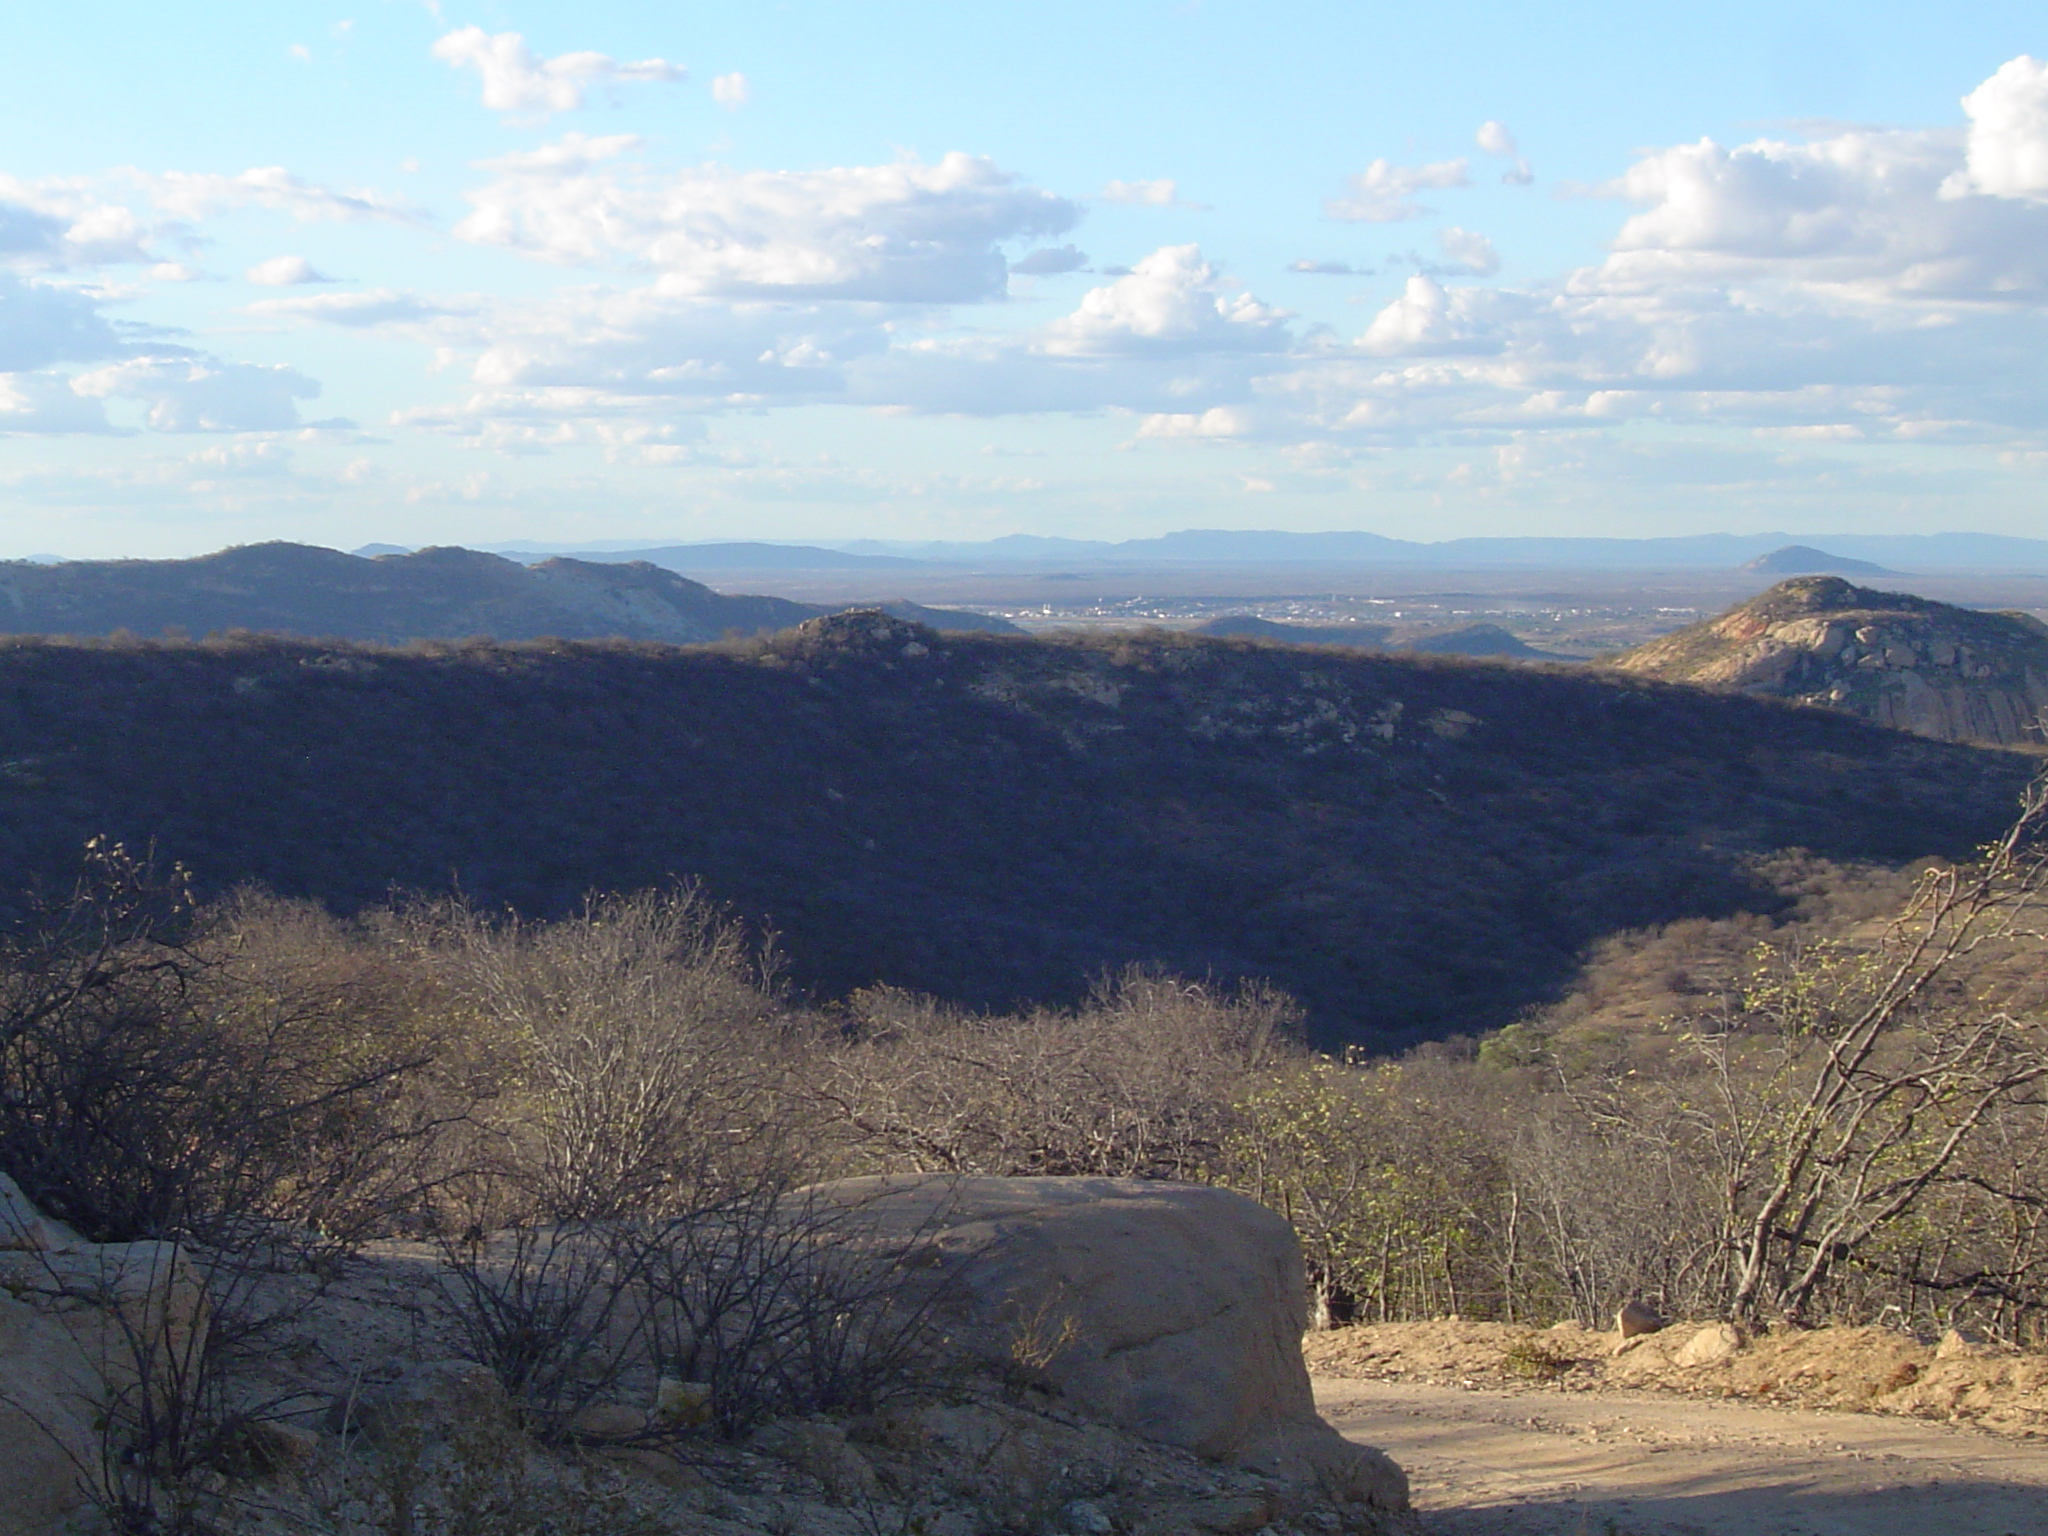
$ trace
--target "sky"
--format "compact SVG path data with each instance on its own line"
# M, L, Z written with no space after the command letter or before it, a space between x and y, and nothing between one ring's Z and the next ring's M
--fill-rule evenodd
M1731 0L1715 7L1203 0L765 3L210 0L199 7L15 0L0 61L0 557L176 556L272 538L327 544L1148 536L1185 527L1363 529L1400 537L1961 530L2048 536L2048 18L2037 6Z

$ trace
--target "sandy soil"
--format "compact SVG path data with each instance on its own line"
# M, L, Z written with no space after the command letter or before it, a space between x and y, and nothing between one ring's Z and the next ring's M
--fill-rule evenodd
M2048 1536L2048 1448L1978 1430L1873 1416L1635 1394L1538 1392L1321 1379L1315 1382L1321 1411L1347 1436L1386 1449L1410 1474L1416 1506L1435 1536Z
M1928 1342L1872 1330L1829 1330L1750 1341L1735 1358L1706 1367L1677 1368L1670 1357L1688 1334L1682 1325L1615 1356L1616 1337L1561 1329L1537 1337L1573 1362L1550 1382L1524 1381L1503 1366L1503 1345L1528 1331L1483 1324L1444 1322L1354 1329L1308 1341L1321 1411L1346 1435L1389 1451L1411 1476L1416 1506L1437 1536L2048 1536L2048 1401L2041 1357L1982 1350L1943 1360Z

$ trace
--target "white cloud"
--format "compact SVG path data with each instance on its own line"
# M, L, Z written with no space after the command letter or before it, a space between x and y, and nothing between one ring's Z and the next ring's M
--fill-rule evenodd
M57 363L95 361L120 356L127 349L92 298L76 290L23 279L0 270L0 373L14 373L45 368Z
M157 259L147 248L147 232L130 208L104 198L81 179L70 178L33 181L0 174L0 263L59 270L120 263L153 264Z
M165 432L271 431L301 426L294 401L319 395L319 384L287 366L246 364L190 355L147 355L104 366L76 377L72 388L91 398L130 398L147 404L149 426Z
M1475 135L1475 142L1480 149L1489 154L1512 159L1513 165L1501 174L1500 181L1510 185L1529 185L1535 178L1527 161L1520 156L1517 142L1505 125L1496 120L1490 120L1482 125Z
M1199 413L1155 413L1145 418L1139 429L1139 437L1170 439L1229 439L1245 436L1252 429L1249 413L1240 407L1218 406Z
M1046 329L1044 348L1053 353L1082 354L1273 350L1287 346L1286 312L1270 307L1247 293L1233 293L1195 245L1162 247L1136 264L1130 274L1088 292L1074 312Z
M716 76L711 83L711 91L714 101L726 109L735 111L747 105L751 98L750 85L746 76L738 71Z
M534 55L519 33L488 34L475 25L448 32L433 44L432 55L456 68L473 68L480 76L484 106L505 113L541 116L581 107L588 83L598 80L680 82L688 73L683 67L658 58L624 64L597 52L575 52L544 60Z
M1152 180L1112 180L1104 187L1102 195L1104 200L1115 204L1153 206L1172 206L1178 204L1177 181L1171 178Z
M413 326L450 317L467 317L479 312L477 303L431 300L412 293L389 289L368 290L259 301L246 307L250 313L268 317L283 317L324 322L352 330L397 326Z
M309 182L281 166L254 167L237 174L173 172L153 174L131 171L125 174L144 188L158 208L180 219L196 221L247 207L262 207L287 213L301 222L375 220L416 223L422 216L407 203L367 188L344 192Z
M1501 260L1491 242L1485 235L1449 225L1438 232L1438 239L1447 265L1463 272L1478 276L1492 276L1498 272Z
M1973 190L1993 196L2034 200L2048 198L2048 64L2023 55L2009 61L1961 102L1970 122L1967 140L1966 176L1956 178L1951 193Z
M309 284L332 283L334 279L317 271L306 257L297 255L285 255L272 258L250 267L244 275L249 282L265 286L292 286Z
M1288 270L1299 274L1345 276L1371 275L1370 269L1359 269L1345 262L1300 258L1289 264Z
M100 402L77 394L66 376L52 372L0 373L0 434L37 434L106 433L112 430Z
M1348 222L1398 222L1423 216L1429 211L1413 201L1414 194L1423 190L1469 187L1469 161L1459 159L1416 166L1397 166L1384 159L1376 159L1362 172L1349 179L1350 195L1326 201L1326 210L1330 217Z
M537 151L490 162L497 178L470 196L476 210L456 227L458 236L566 264L620 263L661 272L665 292L736 297L834 298L917 303L963 302L999 297L1005 289L1001 242L1061 234L1079 219L1077 205L1027 185L985 158L952 152L933 165L914 161L803 172L733 171L714 164L662 172L613 163L638 144L628 136L599 139L570 135Z
M1048 247L1033 251L1026 256L1009 264L1010 272L1031 276L1064 274L1085 268L1088 255L1070 243L1056 247Z

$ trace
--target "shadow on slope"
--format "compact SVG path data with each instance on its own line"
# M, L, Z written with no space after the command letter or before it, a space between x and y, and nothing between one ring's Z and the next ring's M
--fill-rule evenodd
M84 838L104 832L185 862L213 889L249 879L345 908L384 899L392 888L449 889L539 914L563 911L589 888L627 889L689 877L781 930L799 982L828 994L883 980L982 1007L1074 998L1096 973L1142 961L1198 975L1266 977L1303 999L1319 1043L1384 1047L1502 1024L1566 986L1588 944L1617 929L1782 905L1756 856L1795 845L1836 860L1903 861L1966 850L2001 827L2028 768L2019 758L1882 731L1836 715L1625 678L1443 658L1406 658L1147 634L1075 642L950 635L873 614L816 621L769 640L690 649L613 642L339 647L251 636L186 643L9 643L0 648L0 855L9 869L62 879Z

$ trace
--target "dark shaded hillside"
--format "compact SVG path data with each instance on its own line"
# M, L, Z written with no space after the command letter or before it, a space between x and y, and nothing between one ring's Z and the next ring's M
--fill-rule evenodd
M619 637L687 644L786 628L832 610L769 596L727 595L646 561L602 563L559 557L533 565L452 546L366 558L312 546L279 542L233 548L194 559L0 564L0 632L104 636L123 630L149 635L178 630L195 635L231 629L385 643L484 636L507 639ZM889 607L939 627L1017 632L1004 621L977 614L954 614L898 602Z
M0 645L0 855L14 874L60 878L84 838L103 831L187 862L212 889L250 878L345 907L383 899L393 884L558 912L590 887L629 888L689 875L781 930L801 982L827 993L884 980L981 1005L1072 996L1102 969L1148 960L1189 972L1269 977L1305 1000L1321 1040L1385 1044L1499 1024L1564 986L1586 944L1615 929L1777 903L1750 856L1795 844L1836 859L1898 861L1965 849L1999 827L2027 769L2015 756L1921 740L1833 715L1620 677L1164 636L1074 641L948 636L869 613L819 621L767 641L700 649L591 643L355 649L249 637L182 643Z

